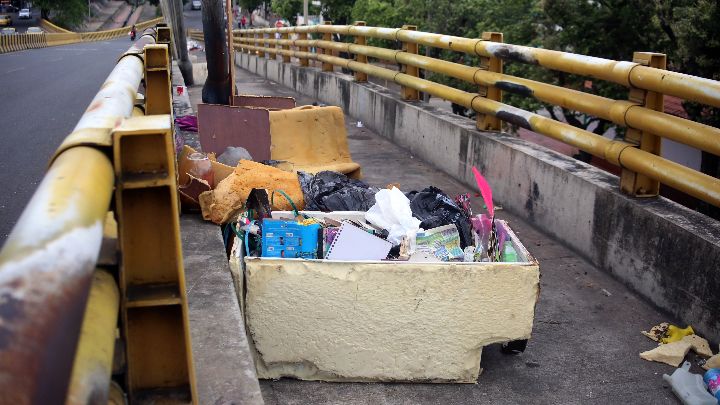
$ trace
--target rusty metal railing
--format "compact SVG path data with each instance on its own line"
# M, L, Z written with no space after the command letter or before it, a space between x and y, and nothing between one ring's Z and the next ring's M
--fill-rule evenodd
M48 171L0 252L0 389L4 403L21 404L52 404L65 402L89 292L103 237L103 227L113 193L115 180L113 165L107 154L112 145L111 132L123 118L131 116L136 102L136 93L144 74L143 47L156 41L150 33L141 36L120 59L70 135L63 142L51 161ZM85 382L98 369L87 369L87 374L77 378ZM104 341L114 343L115 324L112 330L103 333L113 337ZM96 386L87 385L95 391L89 394L103 396ZM74 391L76 395L84 395L81 389ZM95 367L95 363L81 362ZM105 285L109 281L103 276Z
M664 113L661 97L666 94L720 108L720 82L670 71L664 69L664 55L637 52L633 61L616 61L588 56L502 43L502 33L484 33L480 40L416 31L414 27L393 28L369 27L360 22L354 25L325 25L239 30L234 31L235 49L262 55L282 56L285 63L293 56L305 67L309 59L321 62L327 71L327 66L340 66L354 71L356 79L362 81L364 75L376 76L401 85L404 99L413 100L419 90L478 111L478 129L499 129L493 118L509 122L569 144L622 168L621 190L636 196L657 196L660 182L720 207L720 180L660 157L659 138L664 137L710 153L720 154L720 129ZM629 88L628 100L616 100L571 89L504 74L501 61L512 61L531 64L554 70L591 77L623 85ZM625 141L614 141L580 128L502 103L501 91L535 98L540 101L601 118L628 129ZM416 54L418 45L433 47L479 56L482 66L469 66ZM419 68L478 85L480 93L470 93L417 77ZM366 45L366 37L402 42L404 50L389 49ZM403 67L400 72L365 63L368 57L399 64ZM331 41L329 33L354 37L354 43ZM355 60L333 56L333 52L344 52L354 55ZM202 32L190 32L190 38L202 40ZM307 39L308 34L316 34L317 39ZM277 33L281 38L268 37Z

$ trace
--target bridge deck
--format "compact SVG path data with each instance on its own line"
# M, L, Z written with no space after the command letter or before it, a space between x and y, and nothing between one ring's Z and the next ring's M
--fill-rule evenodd
M564 246L561 241L550 238L538 229L507 212L500 210L499 217L508 220L525 245L541 264L541 293L537 308L532 338L524 354L517 356L502 355L496 345L485 348L482 359L483 372L475 385L363 383L327 383L290 380L264 381L260 383L265 402L269 404L434 404L517 403L679 403L662 381L662 373L672 373L673 367L641 360L637 353L653 348L654 344L638 332L659 322L673 320L644 301L635 293ZM365 182L382 188L389 183L399 183L404 191L435 185L450 195L474 191L365 128L357 128L355 118L346 117L350 149L354 160L362 165ZM311 104L315 101L277 84L238 68L237 83L241 93L249 94L294 96L300 105ZM191 100L195 107L200 100L201 86L190 87ZM503 179L488 179L495 182Z

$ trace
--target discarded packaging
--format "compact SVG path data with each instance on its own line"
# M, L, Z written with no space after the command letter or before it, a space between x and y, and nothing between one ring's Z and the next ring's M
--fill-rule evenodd
M211 162L207 155L200 152L194 152L188 156L186 163L187 163L183 170L184 172L193 177L203 180L209 185L214 183L214 174Z
M461 208L448 196L439 189L435 187L428 187L419 192L411 192L407 194L410 199L410 205L413 215L423 222L419 225L423 229L430 229L445 225L452 224L456 226L460 236L460 244L463 249L468 246L474 245L474 240L472 232L472 224L470 219L462 208Z
M284 191L295 204L298 209L304 209L304 201L302 191L296 175L275 168L251 161L242 160L234 170L232 174L217 184L214 190L200 194L200 200L203 216L206 220L210 220L218 224L229 222L238 211L242 210L250 192L254 188L261 188L266 189L271 193L280 190ZM292 209L291 203L284 198L276 197L273 203L273 209L284 210Z
M189 156L197 151L186 145L184 145L178 159L178 184L183 185L188 184L190 180L188 176L189 167L192 163L188 159ZM211 188L216 187L218 183L234 172L234 168L211 160L211 164L213 173L213 183L210 184Z
M375 203L368 211L364 218L370 223L389 232L387 240L394 245L399 245L404 237L409 237L412 241L419 229L421 221L413 217L408 198L398 189L394 187L391 190L385 189L378 191L375 195Z
M709 358L702 367L707 370L714 368L720 368L720 354L717 354Z
M211 189L210 185L207 181L188 175L190 180L188 184L180 185L178 186L178 190L183 208L190 208L199 209L199 195Z
M670 384L672 390L684 405L717 405L717 400L706 390L702 375L694 374L689 372L690 366L690 362L685 362L682 367L675 370L672 375L663 374L663 379Z
M669 323L664 322L654 326L648 331L641 331L641 333L652 340L656 342L660 342L660 339L666 336Z
M242 147L238 147L228 146L223 153L218 156L217 159L218 162L226 165L234 167L238 164L240 160L254 160L250 154L246 149Z
M293 221L269 219L264 219L262 225L262 257L305 258L313 259L318 258L318 234L320 229L320 225L316 223L306 225Z
M416 252L424 257L431 256L441 261L451 261L462 260L464 257L464 253L460 246L460 240L457 228L454 224L451 224L427 230L420 230L416 236Z
M377 190L373 190L364 182L350 178L341 173L327 171L323 171L314 175L303 172L297 172L305 200L307 210L332 211L368 211L375 202L375 194Z
M707 371L703 376L703 380L711 394L720 403L720 368L714 368Z
M660 362L676 367L682 362L687 354L691 349L696 353L702 356L708 357L712 355L708 342L704 339L696 335L690 335L682 338L681 340L665 344L662 344L654 349L640 353L640 357L646 360Z
M667 331L664 337L659 340L663 343L669 343L681 340L686 336L692 335L695 333L692 327L688 326L685 328L680 328L674 325L668 325Z

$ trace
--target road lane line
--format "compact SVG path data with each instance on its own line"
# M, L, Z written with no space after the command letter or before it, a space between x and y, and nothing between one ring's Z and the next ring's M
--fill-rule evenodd
M20 67L20 68L13 69L5 72L5 74L8 74L19 71L26 69L24 67Z

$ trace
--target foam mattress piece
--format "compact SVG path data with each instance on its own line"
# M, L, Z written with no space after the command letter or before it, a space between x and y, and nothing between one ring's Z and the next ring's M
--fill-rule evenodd
M231 266L235 274L246 322L246 328L259 377L269 379L292 377L307 380L340 381L396 381L474 383L479 376L482 348L489 344L530 338L539 290L539 266L510 230L513 242L524 262L512 263L435 263L339 261L231 257Z
M296 108L269 112L271 140L271 159L275 160L292 162L294 169L314 173L325 170L341 172L353 178L361 178L360 165L352 161L348 145L344 116L341 108L332 106L324 107L306 106Z

